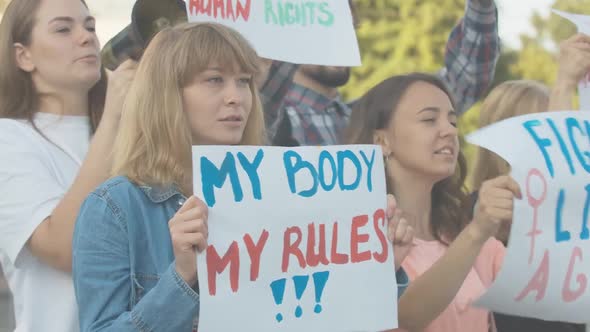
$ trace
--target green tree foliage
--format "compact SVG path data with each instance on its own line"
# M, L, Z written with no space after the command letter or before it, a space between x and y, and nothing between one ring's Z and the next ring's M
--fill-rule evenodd
M343 90L344 95L350 98L357 98L381 81L393 75L417 71L433 72L441 68L444 60L444 50L449 33L464 13L465 0L356 0L360 22L357 34L362 55L363 65L354 69L349 83Z

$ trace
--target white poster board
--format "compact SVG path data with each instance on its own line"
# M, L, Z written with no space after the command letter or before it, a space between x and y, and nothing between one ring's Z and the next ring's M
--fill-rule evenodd
M261 57L299 64L308 64L342 66L359 66L361 62L359 49L350 8L347 0L241 0L186 0L188 17L190 22L204 22L213 21L232 27L248 39Z
M493 151L510 163L513 177L519 184L523 195L522 200L515 200L514 215L506 257L498 278L486 294L479 300L480 304L497 312L543 319L583 323L589 319L590 295L588 288L588 277L590 273L590 233L588 227L590 208L590 113L569 111L532 114L508 119L477 131L468 137L469 142Z
M377 145L283 148L279 147L193 147L194 191L209 207L209 248L198 256L200 303L199 331L383 331L397 326L397 289L392 244L387 240L386 195L382 152Z

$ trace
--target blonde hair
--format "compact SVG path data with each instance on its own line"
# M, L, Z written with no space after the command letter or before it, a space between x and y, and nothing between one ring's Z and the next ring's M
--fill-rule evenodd
M508 118L526 114L542 112L547 110L549 99L549 89L542 84L535 81L525 80L517 80L504 82L493 89L483 103L480 112L479 128L484 127ZM501 175L507 174L510 170L509 164L503 159L496 154L486 149L479 147L476 156L476 160L474 165L472 178L473 190L478 190L483 182Z
M29 47L32 39L32 32L35 22L35 17L40 5L40 0L12 0L8 5L3 15L0 27L0 118L25 119L29 121L38 132L33 120L34 116L39 109L39 94L34 85L31 74L20 69L17 63L14 44L19 43ZM101 78L88 93L89 113L92 132L96 129L103 112L107 83L106 72L101 67ZM80 1L87 6L84 0Z
M137 184L164 185L176 185L182 188L193 176L188 171L191 166L191 155L192 137L189 122L183 110L182 97L182 89L191 82L195 75L205 70L215 60L221 67L230 67L236 62L243 71L254 75L258 74L258 56L248 42L237 32L227 27L213 23L187 23L163 30L154 37L143 55L124 105L120 128L114 147L114 156L113 175L124 175ZM245 145L259 145L263 143L264 130L263 113L254 78L250 83L250 90L253 95L251 109L240 144Z

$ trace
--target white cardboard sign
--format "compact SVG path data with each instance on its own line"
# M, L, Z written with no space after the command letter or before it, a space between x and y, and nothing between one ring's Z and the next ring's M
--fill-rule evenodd
M497 279L487 293L479 300L480 304L495 311L515 315L582 323L588 320L588 309L590 305L590 293L588 289L588 278L590 274L590 232L588 226L590 215L590 113L569 111L532 114L508 119L479 130L468 137L468 141L495 152L510 163L513 177L519 184L524 198L515 201L513 222L505 260Z
M378 146L368 145L283 148L279 147L219 147L193 146L194 191L209 207L209 247L197 257L200 291L200 310L199 331L383 331L397 326L397 288L392 244L387 240L386 195L382 152Z
M236 29L250 41L261 57L301 64L308 64L342 66L359 66L361 62L359 49L350 8L347 0L186 0L189 21L194 22L214 21Z

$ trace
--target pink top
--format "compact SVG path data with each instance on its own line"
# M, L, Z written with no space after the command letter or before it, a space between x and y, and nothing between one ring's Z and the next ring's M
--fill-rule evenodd
M491 237L484 245L472 268L456 296L446 309L423 331L428 332L485 332L490 331L489 316L489 311L470 305L476 300L491 286L502 264L505 252L505 248L502 243ZM446 251L447 247L438 241L426 241L415 239L414 246L402 265L410 280L413 280L430 268ZM399 329L395 331L405 331Z

